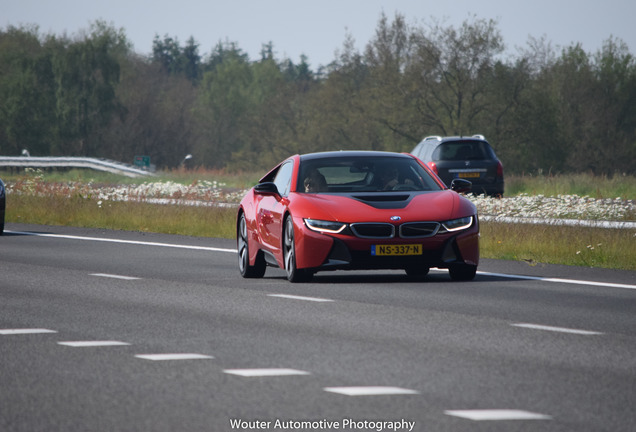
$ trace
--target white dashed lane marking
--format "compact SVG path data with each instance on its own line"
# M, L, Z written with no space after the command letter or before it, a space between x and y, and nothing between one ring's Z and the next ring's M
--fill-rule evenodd
M272 297L276 297L280 298L298 300L304 301L319 302L333 302L333 300L329 299L320 298L312 297L297 296L293 295L279 294L268 294L268 296Z
M557 327L542 325L533 324L525 323L518 323L514 324L511 324L512 326L531 329L548 331L565 333L583 335L602 335L603 333L595 331L581 330L577 329Z
M214 357L206 355L191 353L184 353L180 354L140 354L134 356L137 358L154 361L160 361L183 360L209 359L213 359Z
M265 368L261 369L227 369L223 371L224 373L242 376L245 377L268 377L281 376L304 375L310 375L310 373L305 371L293 369L279 368Z
M415 390L397 387L385 386L359 386L357 387L328 387L324 388L325 391L350 396L366 396L389 395L412 395L419 394L419 392Z
M0 335L22 335L31 334L52 333L57 333L57 331L47 329L39 328L27 328L23 329L0 329Z
M72 347L77 347L81 348L86 347L95 347L118 346L127 346L131 344L123 342L117 341L65 341L63 342L58 342L59 345L67 346Z
M446 415L458 417L476 421L490 421L513 420L550 420L551 416L522 410L506 409L491 409L487 410L449 410L445 411Z
M117 279L126 280L138 280L141 278L135 277L127 276L111 274L98 273L94 273L90 275L92 276Z

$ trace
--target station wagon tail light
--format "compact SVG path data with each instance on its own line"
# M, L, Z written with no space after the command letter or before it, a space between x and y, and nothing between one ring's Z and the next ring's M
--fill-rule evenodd
M346 228L347 224L339 222L310 219L304 219L306 226L311 230L323 233L340 233Z
M497 165L497 177L503 177L503 166L501 162L499 161Z
M453 232L463 230L468 228L472 226L473 222L473 216L466 217L443 222L442 223L442 229L438 232Z
M427 164L432 171L437 175L439 175L438 169L437 166L434 162L428 162Z

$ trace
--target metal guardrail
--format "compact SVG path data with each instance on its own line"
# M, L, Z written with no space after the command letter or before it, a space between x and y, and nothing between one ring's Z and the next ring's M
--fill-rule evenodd
M0 167L44 168L84 168L124 175L130 177L148 176L153 175L151 172L137 168L131 165L109 160L103 159L84 157L43 157L21 156L0 156Z

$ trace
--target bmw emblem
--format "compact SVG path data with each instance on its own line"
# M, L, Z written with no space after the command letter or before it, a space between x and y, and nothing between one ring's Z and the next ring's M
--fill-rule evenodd
M401 220L401 217L399 216L393 216L389 219L391 219L391 221L397 221Z

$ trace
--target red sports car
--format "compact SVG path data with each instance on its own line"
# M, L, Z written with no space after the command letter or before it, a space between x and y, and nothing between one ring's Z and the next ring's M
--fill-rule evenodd
M288 280L294 282L307 281L318 271L345 269L404 269L409 276L425 276L431 267L447 268L452 280L473 280L479 260L479 227L476 206L458 193L470 190L471 182L464 180L454 180L450 189L424 164L410 154L362 151L342 151L296 155L288 158L265 175L255 187L251 189L241 201L237 216L237 243L240 274L248 279L262 277L268 265L284 269Z

